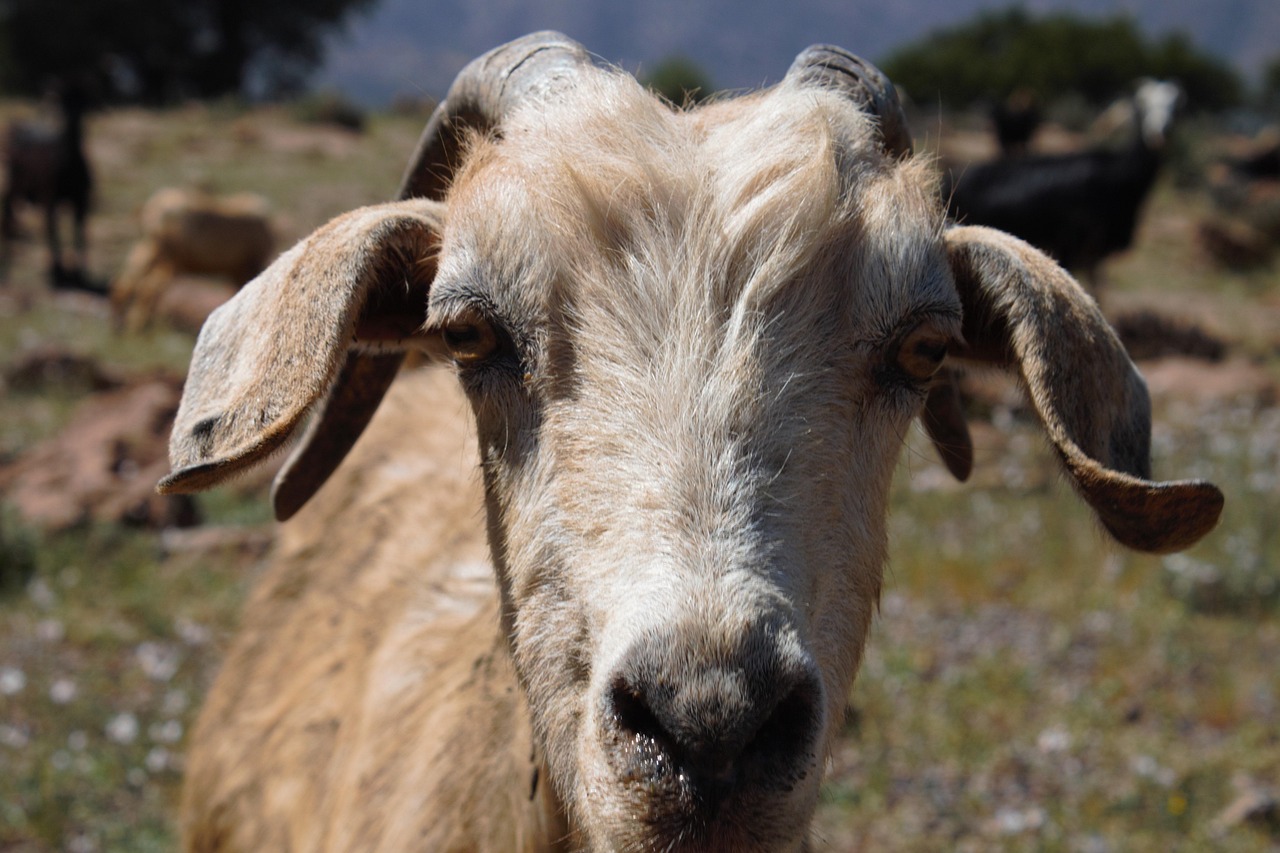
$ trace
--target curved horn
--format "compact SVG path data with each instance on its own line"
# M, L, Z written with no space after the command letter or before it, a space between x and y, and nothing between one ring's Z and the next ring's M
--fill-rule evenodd
M547 31L531 34L493 49L465 66L429 119L403 177L397 197L400 201L418 197L442 201L461 158L461 147L466 129L487 130L500 126L502 117L530 96L542 95L567 82L592 61L583 46L559 33ZM276 480L272 498L278 520L291 517L324 483L357 440L394 379L405 357L402 352L373 355L353 351L312 423Z
M287 520L322 486L356 442L405 360L401 334L394 334L386 346L334 354L312 389L292 402L293 412L260 443L248 442L247 452L184 452L181 446L174 460L179 469L161 483L162 491L189 491L211 485L254 462L288 438L308 410L315 416L277 477L271 498L277 519ZM427 123L399 188L398 199L442 201L461 158L463 136L469 127L481 131L500 127L503 117L529 96L543 96L571 82L592 60L580 44L555 32L538 32L496 48L463 68ZM377 282L343 282L380 293L375 308L409 330L421 324L429 281L415 283L392 305ZM251 291L269 301L279 297L279 280L292 279L288 263L275 271L275 278ZM319 319L344 329L347 302L341 302L333 315ZM323 245L355 251L362 247L331 239ZM381 243L370 238L366 254L379 254ZM194 464L208 456L218 456L218 461ZM370 218L389 215L372 211Z
M544 95L569 81L592 62L583 46L559 33L546 31L530 34L489 51L464 67L430 117L403 177L397 197L400 201L418 197L441 201L461 160L461 147L466 129L487 130L500 126L502 118L529 96ZM371 354L352 352L302 440L278 476L273 493L273 506L280 521L289 518L317 491L357 440L397 374L405 353Z
M881 141L886 152L892 157L903 157L911 154L913 146L905 113L892 83L882 71L869 62L839 47L831 45L813 45L801 52L787 72L786 80L833 90L842 93L862 109L878 118Z
M531 96L541 96L567 83L585 68L594 67L590 56L580 44L557 32L544 31L531 34L496 48L469 63L459 73L443 101L439 103L425 128L402 180L399 199L422 197L438 200L443 198L453 171L459 160L459 148L467 128L486 130L499 126L504 115Z
M583 46L558 32L536 32L495 48L465 65L429 119L404 174L397 196L400 201L418 197L442 201L461 158L461 147L466 129L487 130L500 126L502 117L528 97L543 95L568 82L592 61ZM278 476L271 495L276 517L283 521L292 516L323 484L359 438L398 372L405 356L403 352L372 354L353 351L297 447Z

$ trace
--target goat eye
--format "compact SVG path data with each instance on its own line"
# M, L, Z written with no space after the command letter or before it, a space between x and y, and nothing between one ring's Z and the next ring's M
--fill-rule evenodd
M499 337L492 324L478 314L469 312L450 322L441 329L441 338L451 357L460 364L467 365L477 364L491 357L499 349Z
M898 367L911 379L921 381L930 379L941 367L947 355L950 337L929 323L925 323L910 332L902 341L897 351L896 359Z

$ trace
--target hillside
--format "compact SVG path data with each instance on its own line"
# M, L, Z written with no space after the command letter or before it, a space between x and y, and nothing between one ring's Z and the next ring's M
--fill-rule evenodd
M988 0L899 0L895 2L816 0L781 5L767 0L710 0L696 4L671 0L647 0L643 3L607 4L583 0L548 0L540 4L518 4L508 0L472 0L465 5L427 0L382 0L370 14L353 22L347 33L331 42L329 58L316 83L371 103L384 103L397 94L439 95L466 61L491 47L531 30L561 29L607 59L634 71L673 55L684 55L705 67L719 88L746 88L779 78L800 48L815 42L837 42L874 60L936 28L963 21L982 9L1000 9L1010 4ZM1191 0L1033 0L1024 4L1031 12L1068 11L1089 15L1132 14L1145 32L1157 37L1179 29L1190 34L1195 46L1227 59L1246 75L1256 75L1268 59L1280 52L1280 5L1271 0L1223 0L1215 5Z

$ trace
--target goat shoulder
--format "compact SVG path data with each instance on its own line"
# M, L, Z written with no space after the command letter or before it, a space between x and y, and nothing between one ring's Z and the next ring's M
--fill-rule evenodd
M460 392L445 371L428 370L407 375L393 388L354 454L361 464L346 466L282 533L278 554L250 600L240 635L227 657L221 682L229 687L213 695L196 725L186 787L186 841L191 850L245 849L399 850L428 842L423 849L450 850L465 840L488 839L485 850L533 850L562 833L547 785L537 783L527 712L504 645L494 633L498 602L479 516L474 443Z

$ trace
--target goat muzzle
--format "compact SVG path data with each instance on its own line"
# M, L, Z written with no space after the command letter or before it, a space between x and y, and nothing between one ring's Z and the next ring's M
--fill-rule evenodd
M687 838L758 838L760 833L782 831L793 822L777 811L808 811L801 792L820 775L821 734L824 728L824 693L817 669L801 656L761 642L707 660L689 650L698 647L676 632L656 640L648 638L633 645L613 671L600 702L600 734L613 775L634 801L636 815L652 830Z

